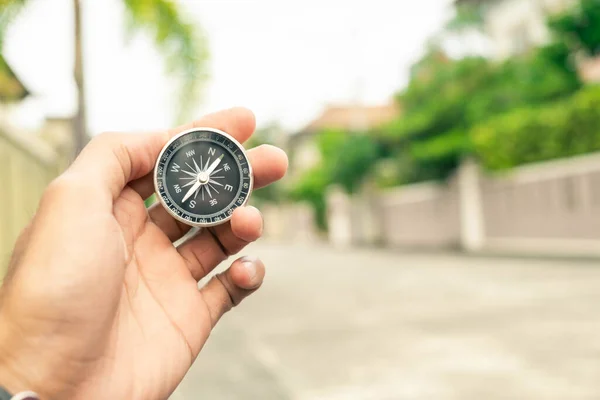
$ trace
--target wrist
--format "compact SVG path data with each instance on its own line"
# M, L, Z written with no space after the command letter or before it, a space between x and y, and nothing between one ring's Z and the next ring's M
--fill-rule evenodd
M0 388L0 399L3 400L40 400L39 396L35 393L30 391L22 392L13 395L13 394L8 392L1 387Z
M13 400L15 397L22 398L17 396L28 392L30 396L22 397L26 399L34 398L40 399L40 398L37 392L33 392L31 384L12 373L4 368L4 364L0 362L0 393L5 396L0 396L1 400L7 398ZM36 397L31 396L35 393Z
M16 340L14 336L7 335L8 325L0 320L0 386L13 395L23 392L30 391L37 393L40 399L49 400L56 398L63 391L58 381L54 379L51 370L41 354L35 359L31 357L32 349L26 349L22 344L20 340Z

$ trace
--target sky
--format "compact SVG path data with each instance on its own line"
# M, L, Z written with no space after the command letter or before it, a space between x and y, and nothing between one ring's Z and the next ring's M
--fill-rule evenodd
M278 121L291 134L315 118L329 104L363 103L380 104L390 101L393 95L406 84L410 66L424 51L427 40L440 29L452 13L450 0L285 0L180 0L180 4L188 18L201 26L207 34L210 54L209 67L210 77L204 88L201 101L193 107L195 115L239 105L248 107L255 112L259 126ZM162 61L149 38L142 35L126 40L121 0L82 0L83 8L85 65L89 128L91 135L106 131L127 131L165 128L173 125L177 106L173 82L164 71ZM8 31L4 55L34 95L17 114L18 122L30 126L38 125L44 116L67 116L75 110L75 92L72 79L73 45L71 39L73 27L71 0L33 0Z

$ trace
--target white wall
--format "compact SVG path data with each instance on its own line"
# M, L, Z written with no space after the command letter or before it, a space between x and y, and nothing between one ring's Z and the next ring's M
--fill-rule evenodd
M352 207L356 199L337 191L329 193L330 242L339 245L374 243L373 238L378 236L384 244L393 247L425 247L434 249L460 246L466 251L491 251L515 253L546 253L600 256L600 153L522 166L507 173L490 175L482 173L473 162L465 162L448 184L426 183L406 186L379 193L375 208L368 210ZM379 216L371 219L379 222L377 235L365 229L359 217L376 209Z

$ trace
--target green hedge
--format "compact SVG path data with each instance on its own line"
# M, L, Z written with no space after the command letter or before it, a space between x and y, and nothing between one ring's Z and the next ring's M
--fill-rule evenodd
M576 155L600 150L600 86L590 86L565 99L544 106L521 108L490 120L472 129L470 135L475 153L486 167L492 169L505 169L528 163Z

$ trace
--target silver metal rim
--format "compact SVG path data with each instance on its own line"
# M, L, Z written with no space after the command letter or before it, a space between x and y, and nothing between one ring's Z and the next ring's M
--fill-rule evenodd
M158 177L156 172L161 158L168 147L180 137L193 132L202 131L209 131L220 134L226 137L238 146L248 161L250 184L248 194L244 202L239 206L235 208L244 207L248 202L253 190L253 183L254 179L253 174L253 170L247 153L243 146L234 137L227 133L216 128L204 127L197 127L179 133L170 139L164 146L158 156L153 173L155 194L163 208L173 217L177 220L189 226L198 227L210 227L220 225L225 223L231 219L233 213L222 220L217 222L205 223L198 223L187 220L176 214L169 208L160 194L158 188Z

